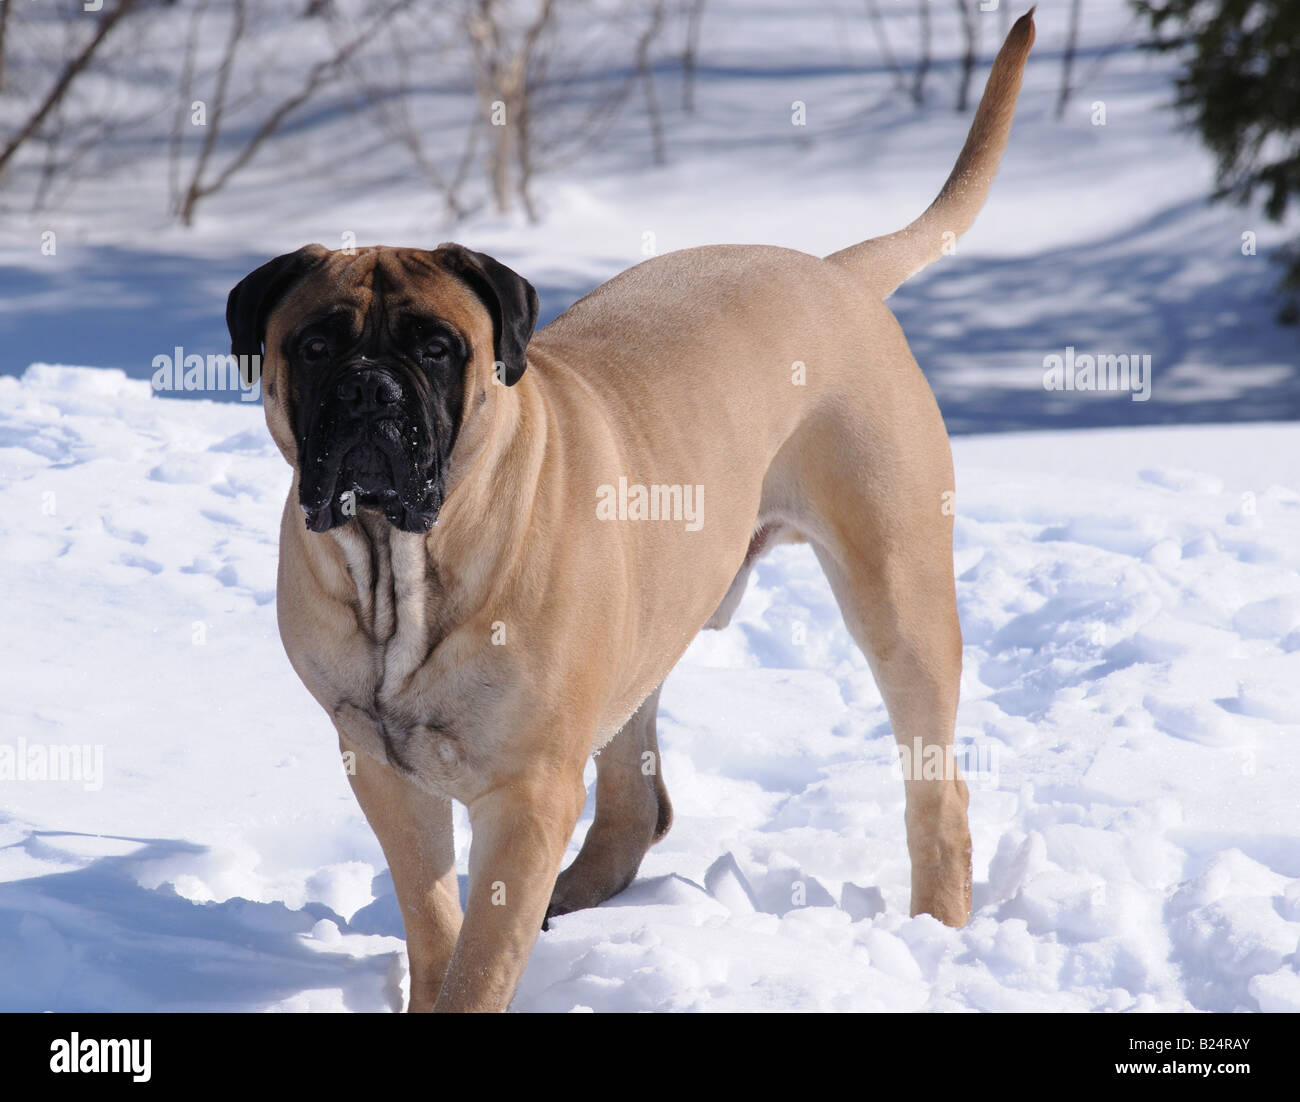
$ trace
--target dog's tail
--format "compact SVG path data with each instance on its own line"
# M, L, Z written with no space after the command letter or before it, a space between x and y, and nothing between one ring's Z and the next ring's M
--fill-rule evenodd
M915 273L939 258L971 225L984 202L1007 142L1025 64L1035 37L1034 7L1014 24L997 56L965 143L953 169L937 198L919 218L903 229L838 251L825 258L858 273L883 300Z

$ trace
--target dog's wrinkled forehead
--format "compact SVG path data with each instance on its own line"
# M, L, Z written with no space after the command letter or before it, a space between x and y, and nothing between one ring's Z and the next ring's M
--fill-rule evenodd
M493 339L493 319L487 307L461 279L442 265L436 252L378 247L358 250L353 256L343 252L331 253L290 292L269 317L265 337L268 353L285 337L321 318L344 320L354 336L379 349L397 340L401 323L409 318L442 319L460 333L476 348L485 345L484 352L490 352Z

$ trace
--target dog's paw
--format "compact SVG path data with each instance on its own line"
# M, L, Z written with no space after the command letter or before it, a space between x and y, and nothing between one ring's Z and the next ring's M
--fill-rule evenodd
M543 918L541 929L544 933L549 930L551 920L557 917L582 908L583 907L569 905L562 900L558 886Z

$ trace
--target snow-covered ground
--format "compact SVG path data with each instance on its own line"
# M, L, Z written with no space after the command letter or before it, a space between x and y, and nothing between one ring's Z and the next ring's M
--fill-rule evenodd
M1063 121L1053 115L1067 5L1045 1L1009 150L985 211L957 250L891 299L952 430L958 437L957 571L967 664L958 731L972 785L976 913L959 932L907 914L908 867L892 738L878 693L806 548L779 547L759 568L732 627L699 638L663 690L660 732L676 823L629 890L599 909L561 917L537 942L516 1009L1300 1009L1300 424L1296 333L1273 324L1271 251L1297 228L1270 226L1257 210L1207 205L1213 162L1170 114L1172 59L1144 54L1125 0L1085 4L1077 92ZM602 150L546 176L538 225L481 212L452 228L407 164L330 98L292 126L184 231L165 219L165 143L139 143L56 210L32 214L0 200L0 556L7 583L0 624L0 1009L386 1009L399 1006L405 975L401 924L383 857L340 771L332 727L287 665L273 615L278 518L289 476L253 404L151 398L154 356L225 351L224 296L252 266L306 241L413 244L455 239L498 256L538 284L546 318L644 255L707 242L756 241L823 253L905 224L929 202L951 166L970 119L950 109L960 53L955 7L937 6L930 104L920 111L891 89L860 1L709 0L695 116L681 114L672 59L657 66L670 163L651 166L643 114L629 109ZM1152 399L1043 390L1044 359L1076 351L1152 356ZM179 62L174 33L187 13L161 7L137 42L143 86ZM60 746L90 773L77 781L7 778L19 751L36 763ZM904 57L916 34L907 11L880 5ZM1003 13L981 15L981 87ZM457 851L463 873L469 825L459 812ZM1258 255L1242 255L1245 231L1258 233ZM806 105L807 126L791 126L793 102Z
M976 911L962 931L908 915L908 866L892 738L878 693L808 549L783 547L762 563L732 627L699 637L664 688L660 734L676 823L629 890L600 908L559 918L539 940L515 1003L516 1009L1129 1009L1300 1010L1300 425L1078 431L958 439L957 570L967 658L958 733L971 774ZM0 511L8 590L0 645L2 742L33 747L87 746L88 780L0 780L0 1009L378 1009L397 1008L405 970L400 921L381 852L345 784L330 723L293 675L277 639L273 606L277 521L290 475L252 405L155 400L146 384L110 371L40 366L0 383ZM470 836L461 812L456 846L462 874Z

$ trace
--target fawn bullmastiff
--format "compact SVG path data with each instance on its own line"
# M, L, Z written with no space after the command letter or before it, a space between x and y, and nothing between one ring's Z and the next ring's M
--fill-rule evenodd
M601 286L536 334L538 296L522 277L492 258L451 243L432 250L380 247L334 252L313 244L257 268L230 292L227 315L234 355L260 356L267 425L295 473L280 528L277 619L292 666L336 726L356 796L389 861L407 933L411 1010L506 1010L546 919L599 903L624 888L673 818L655 741L658 688L699 629L727 624L756 559L777 542L806 540L823 566L848 628L869 660L900 745L945 751L953 744L962 653L953 574L950 447L933 395L884 299L973 222L1004 150L1033 30L1032 11L1017 22L1000 52L956 166L934 203L909 227L821 258L778 247L711 245L649 259ZM912 910L958 926L970 916L971 862L967 788L956 775L904 777ZM596 815L576 860L559 869L585 800L583 765L597 751ZM453 854L451 800L466 804L473 831L463 915Z

